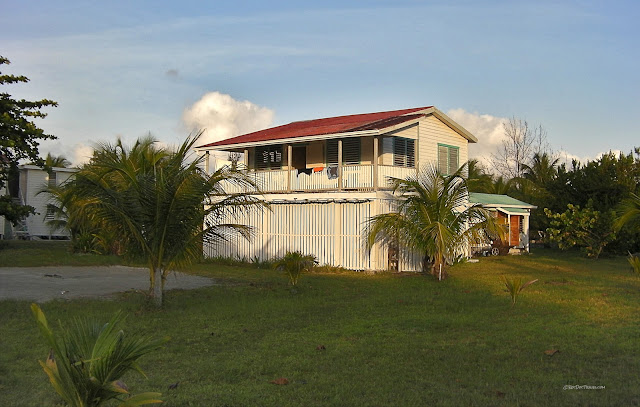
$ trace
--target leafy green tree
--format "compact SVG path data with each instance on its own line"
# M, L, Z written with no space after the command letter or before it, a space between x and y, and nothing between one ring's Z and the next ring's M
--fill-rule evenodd
M191 150L201 134L189 138L174 151L158 147L155 140L149 137L138 140L131 148L126 147L119 139L115 145L104 144L99 146L90 162L80 168L73 181L65 185L71 199L66 201L69 220L77 228L88 222L87 231L103 227L121 243L127 254L143 258L147 264L150 274L150 293L159 307L162 303L162 296L165 278L170 271L188 265L202 256L202 241L214 243L237 232L249 239L252 230L246 226L228 222L235 214L251 210L264 205L255 195L255 185L241 172L222 167L213 174L205 174L199 167L202 157L191 161ZM235 184L250 192L235 194L226 194L225 187Z
M547 229L548 236L551 241L557 243L560 249L565 250L574 247L579 247L584 248L588 256L597 259L600 255L605 246L615 239L615 233L613 227L613 217L612 212L607 212L603 213L595 210L589 207L581 209L578 205L569 204L566 211L562 213L554 213L545 207L545 214L550 218L550 228Z
M17 165L22 160L29 160L40 166L44 166L44 160L39 157L38 147L41 140L56 139L53 135L46 134L42 129L38 128L33 119L47 117L41 110L49 106L57 106L56 102L47 99L43 99L38 101L16 100L8 93L0 91L0 189L6 187L10 177L17 176ZM10 196L0 196L0 216L4 216L10 222L15 223L26 216L35 213L35 209L30 206L25 206L13 201ZM0 73L0 85L21 83L25 83L30 80L25 76L8 75ZM0 56L0 66L11 64L7 58Z
M370 250L377 242L391 247L397 245L415 253L421 253L423 257L423 272L429 272L440 279L447 277L446 267L459 256L464 253L469 244L486 239L488 235L499 236L503 233L496 219L485 209L478 204L469 204L467 185L462 175L463 167L451 176L444 176L435 168L431 167L405 179L392 178L394 195L397 195L397 210L372 217L366 226L365 231L366 244Z
M129 371L134 370L144 374L137 364L139 358L161 347L168 339L152 339L127 335L118 328L123 319L121 313L117 314L106 324L81 320L77 320L57 335L50 328L44 313L37 304L32 304L31 309L37 324L51 350L45 362L39 361L55 390L70 407L88 407L99 406L113 399L121 401L120 407L130 406L130 407L161 402L158 398L161 393L146 393L130 396L128 388L120 379Z

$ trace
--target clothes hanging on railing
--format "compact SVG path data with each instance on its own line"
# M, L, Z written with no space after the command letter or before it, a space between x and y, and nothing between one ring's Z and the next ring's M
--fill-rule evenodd
M324 167L314 167L313 169L313 173L315 173L320 172L324 170Z
M338 178L338 166L329 166L331 167L327 167L327 176L329 180Z
M303 169L298 169L297 172L296 176L299 176L301 174L311 175L313 171L313 169L311 168L307 168Z

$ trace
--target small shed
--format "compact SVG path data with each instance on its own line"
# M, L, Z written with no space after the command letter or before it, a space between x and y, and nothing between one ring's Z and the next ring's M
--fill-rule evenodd
M482 193L477 193L473 192L468 195L470 203L483 205L481 206L495 213L498 218L503 224L507 230L508 242L504 242L511 248L516 248L529 251L529 223L531 210L537 208L534 205L518 200L507 195Z

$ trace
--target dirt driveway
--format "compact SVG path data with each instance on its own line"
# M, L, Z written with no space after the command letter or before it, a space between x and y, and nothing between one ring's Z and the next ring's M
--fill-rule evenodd
M62 299L106 297L112 294L129 290L149 290L149 273L147 269L121 266L87 267L64 267L0 267L0 300L12 299L44 302L58 298ZM167 279L165 289L192 289L216 284L214 279L180 273L171 273Z

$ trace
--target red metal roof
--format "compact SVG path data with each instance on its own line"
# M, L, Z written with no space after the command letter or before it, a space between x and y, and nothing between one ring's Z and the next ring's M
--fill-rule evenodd
M418 118L422 114L410 114L433 107L431 106L400 110L334 117L295 122L246 134L197 147L197 148L223 146L237 144L258 142L309 136L383 129Z

